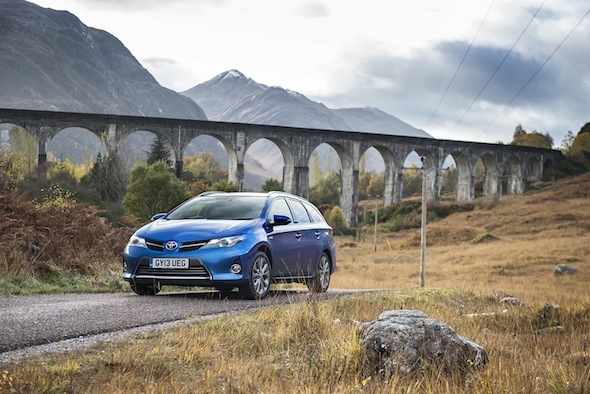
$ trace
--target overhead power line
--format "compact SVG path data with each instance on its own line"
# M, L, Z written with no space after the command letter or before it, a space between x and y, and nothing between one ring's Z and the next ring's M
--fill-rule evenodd
M486 20L491 9L495 1L496 0L492 0L488 9L475 34L461 60L451 79L439 101L437 105L426 126L427 129L432 121L439 108L447 94L457 75L463 64L475 41L483 25Z
M467 109L462 115L456 123L451 132L453 132L462 121L467 114L480 97L499 70L513 50L530 26L544 5L544 1L543 1L531 18L518 37L496 68L487 81L480 90Z
M576 24L540 66L531 76L512 98L508 103L496 117L482 132L482 134L486 132L504 113L507 109L526 88L544 67L555 54L579 26L590 13L590 8L586 12Z

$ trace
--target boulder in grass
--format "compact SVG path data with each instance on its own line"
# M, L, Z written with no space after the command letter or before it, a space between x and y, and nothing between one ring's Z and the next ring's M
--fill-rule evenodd
M361 328L361 348L364 371L367 376L378 376L386 378L394 374L415 375L425 374L429 371L441 371L449 375L464 375L484 368L489 360L483 347L468 339L457 335L451 327L440 321L429 317L420 311L410 310L391 310L381 313L377 320L363 324Z
M561 264L563 265L559 265L554 268L554 274L557 275L571 275L576 273L577 269L568 265L565 265Z

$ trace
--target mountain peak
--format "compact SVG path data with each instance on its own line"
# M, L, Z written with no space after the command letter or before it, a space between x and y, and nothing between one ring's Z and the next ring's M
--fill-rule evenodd
M226 79L235 79L233 78L241 79L252 80L236 69L232 69L221 73L214 77L211 81L220 82Z

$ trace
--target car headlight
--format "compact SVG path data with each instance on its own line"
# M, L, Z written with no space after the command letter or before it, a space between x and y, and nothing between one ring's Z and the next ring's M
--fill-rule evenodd
M246 238L246 235L238 235L240 236L223 237L225 238L214 239L210 240L203 248L223 247L227 248L235 246L237 244L242 241Z
M146 242L144 238L139 237L135 235L132 235L127 245L128 246L133 246L147 248Z

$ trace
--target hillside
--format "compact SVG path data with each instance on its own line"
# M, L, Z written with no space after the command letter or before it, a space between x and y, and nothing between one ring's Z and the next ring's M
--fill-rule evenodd
M546 299L548 287L560 289L562 302L574 302L580 293L572 290L590 281L590 172L577 177L542 184L538 190L532 190L523 195L504 196L500 202L484 200L463 203L469 210L452 214L441 220L429 222L427 228L426 287L450 287L479 292L502 292L540 302L559 302ZM349 247L350 240L342 239L339 255L341 274L333 276L334 287L387 288L412 288L418 286L420 258L420 229L405 230L394 233L381 233L377 253L373 253L372 227L368 229L367 241ZM567 265L577 270L576 274L559 277L553 273L558 265ZM362 261L364 275L351 278L348 272L357 272ZM453 205L457 202L442 202L441 205Z
M11 108L167 117L174 118L206 119L203 110L191 100L161 86L118 39L107 32L86 26L75 16L68 12L43 8L22 0L0 0L0 71L0 107Z

